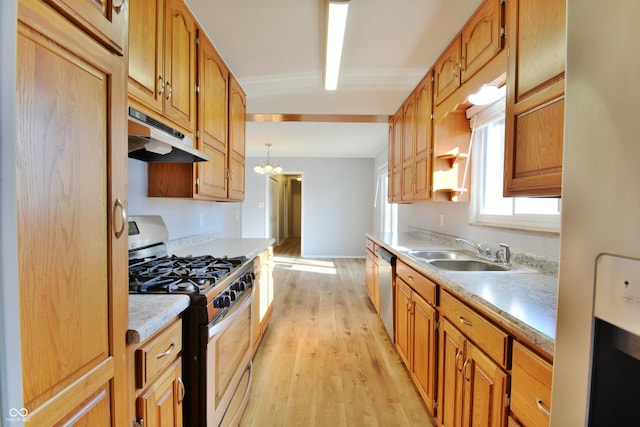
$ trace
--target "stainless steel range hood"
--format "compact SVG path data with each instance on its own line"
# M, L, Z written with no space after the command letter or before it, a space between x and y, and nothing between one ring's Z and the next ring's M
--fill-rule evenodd
M129 106L128 137L128 157L148 162L181 163L191 163L211 160L208 155L194 148L194 143L192 138L162 123Z

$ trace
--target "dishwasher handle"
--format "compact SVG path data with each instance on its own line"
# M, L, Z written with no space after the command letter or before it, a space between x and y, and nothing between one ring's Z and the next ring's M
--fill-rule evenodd
M396 265L397 256L392 253L381 247L377 247L377 253L378 257L383 259L387 262L392 266Z

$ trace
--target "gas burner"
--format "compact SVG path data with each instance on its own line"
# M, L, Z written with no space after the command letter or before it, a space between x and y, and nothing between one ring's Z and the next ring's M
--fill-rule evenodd
M213 286L222 278L226 277L236 268L246 261L246 257L228 258L217 258L212 256L180 257L174 256L154 257L146 259L135 259L130 263L129 272L130 283L129 288L129 293L178 293L199 294Z

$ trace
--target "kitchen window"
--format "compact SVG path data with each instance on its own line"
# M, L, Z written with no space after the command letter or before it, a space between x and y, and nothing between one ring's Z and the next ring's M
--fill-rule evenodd
M375 199L374 203L375 213L376 231L381 233L388 232L396 232L398 228L398 205L389 203L388 200L388 188L389 184L388 177L388 167L386 163L378 169L377 174Z
M532 230L553 231L559 231L560 219L561 199L557 198L503 197L504 151L505 123L504 114L505 102L503 98L495 103L485 107L474 106L468 110L467 115L472 126L473 173L471 213L471 223L478 225L499 226Z

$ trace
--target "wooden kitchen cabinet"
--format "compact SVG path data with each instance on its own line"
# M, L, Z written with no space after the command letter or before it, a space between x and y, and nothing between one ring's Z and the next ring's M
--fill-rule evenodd
M185 394L184 384L182 380L182 318L177 318L137 347L134 352L135 356L135 421L140 425L148 426L179 427L183 426L183 402Z
M142 2L131 2L129 13L129 79L128 88L130 104L161 121L169 120L186 134L193 134L196 126L196 48L197 28L195 20L182 0L155 0Z
M511 394L510 407L512 414L512 421L516 426L529 427L541 427L548 426L551 407L552 365L515 340L513 347Z
M44 0L97 40L107 48L118 55L122 57L127 43L128 13L129 1L125 0L103 0L99 1L85 0Z
M433 168L432 170L433 148L433 73L430 69L416 88L416 122L415 151L413 161L414 180L412 200L416 201L431 200Z
M507 396L509 392L510 378L506 371L509 367L509 351L510 337L472 309L446 292L442 292L440 304L441 326L439 341L438 399L439 403L437 416L438 424L443 427L476 425L502 427L507 425Z
M71 422L94 426L127 425L128 389L126 383L125 342L128 314L127 293L128 273L126 219L127 193L126 100L126 59L113 53L42 0L20 0L18 4L16 114L16 169L18 253L23 402L28 413L25 424L50 425Z
M198 136L197 140L198 148L210 156L211 160L207 162L200 162L195 165L197 179L196 183L197 191L195 196L210 197L224 200L227 196L227 169L229 155L228 136L229 117L228 112L229 82L229 71L209 39L201 32L198 48Z
M365 273L366 271L365 283L369 297L377 313L380 314L380 295L378 277L377 255L375 242L367 238L366 246Z
M252 308L252 321L254 346L253 353L255 354L269 323L273 310L274 291L273 270L274 266L273 253L273 247L270 246L259 254L254 261L255 265L254 298Z
M503 0L485 0L474 13L459 33L444 51L434 65L434 104L439 105L488 63L502 50L504 30L503 19Z
M148 163L148 197L169 197L216 201L244 201L246 104L245 94L218 54L210 40L203 33L199 36L198 61L199 68L198 85L198 127L197 148L210 156L210 161L194 163Z
M435 415L434 409L436 388L436 376L437 332L436 325L438 314L436 309L437 293L437 285L411 268L398 259L396 267L396 328L395 333L396 347L420 394L431 414Z
M405 101L402 107L403 111L403 123L402 128L403 132L402 143L402 201L413 201L413 191L415 183L414 167L416 138L416 94L414 90Z
M564 95L566 40L566 0L514 0L508 2L506 9L508 34L507 43L509 51L507 81L508 86L505 121L505 173L504 196L561 196L564 117Z
M403 141L403 107L402 106L390 120L389 158L388 162L390 170L389 175L389 198L390 202L401 202L403 189L402 147Z
M228 198L232 201L240 201L244 200L245 187L246 139L246 95L236 79L231 74L229 85L229 154L228 175L229 183Z

